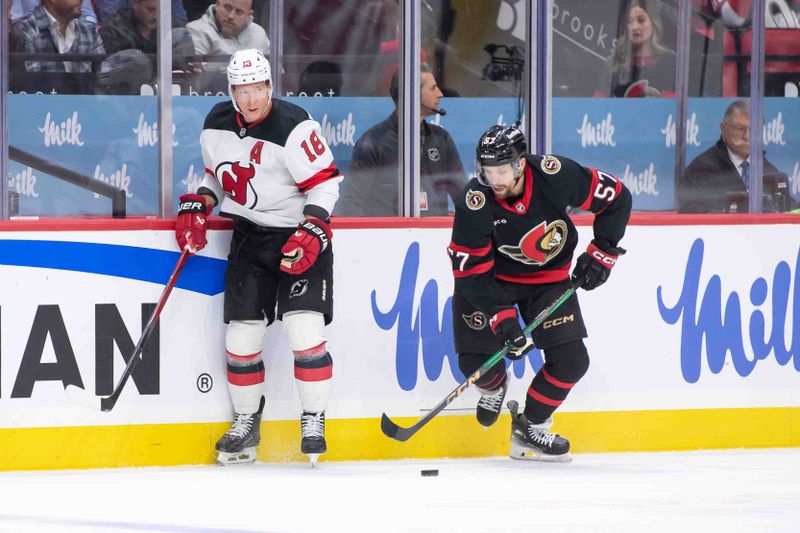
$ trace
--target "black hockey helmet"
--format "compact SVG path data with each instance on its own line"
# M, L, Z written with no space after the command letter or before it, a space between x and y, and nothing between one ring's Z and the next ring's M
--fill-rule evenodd
M476 148L476 175L479 182L486 187L490 185L483 171L483 166L496 166L509 164L513 166L515 175L519 172L519 160L526 152L527 147L524 133L515 125L511 126L495 125L485 131L481 137Z
M517 126L509 126L495 125L486 130L479 140L476 150L476 159L478 164L482 166L494 166L517 163L525 153L527 148L525 136Z

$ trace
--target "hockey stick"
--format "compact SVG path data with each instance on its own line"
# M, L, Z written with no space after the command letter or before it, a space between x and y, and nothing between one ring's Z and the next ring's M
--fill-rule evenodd
M474 383L488 370L512 350L512 344L506 344L503 348L490 357L486 362L422 418L411 427L405 428L399 426L383 412L381 422L381 429L386 436L401 442L405 442L465 391L468 387ZM555 311L569 298L574 294L577 287L572 285L549 306L540 312L533 322L525 327L523 332L527 335L537 328L543 321Z
M84 389L72 384L66 385L65 394L71 402L91 409L107 412L113 409L128 379L131 375L135 366L140 359L144 347L154 330L160 315L184 265L191 254L188 248L185 248L180 257L145 327L141 337L135 347L121 376L109 397L97 397Z

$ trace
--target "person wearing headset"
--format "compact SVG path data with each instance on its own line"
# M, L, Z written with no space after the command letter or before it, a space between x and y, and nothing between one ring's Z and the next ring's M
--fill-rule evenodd
M349 185L345 187L335 214L341 216L394 216L398 214L398 111L397 107L388 118L366 131L356 142L348 175ZM456 199L467 180L454 141L444 128L426 121L426 117L436 115L444 116L447 112L439 107L442 94L428 65L423 63L421 67L420 108L421 125L420 178L420 212L422 216L443 216L449 213L448 198ZM390 86L390 95L397 106L399 78L399 72L393 76Z

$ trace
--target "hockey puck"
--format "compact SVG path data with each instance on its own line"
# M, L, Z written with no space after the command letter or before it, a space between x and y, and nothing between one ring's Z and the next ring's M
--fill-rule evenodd
M439 475L439 470L437 469L430 469L426 470L421 470L421 475L424 477L434 477Z

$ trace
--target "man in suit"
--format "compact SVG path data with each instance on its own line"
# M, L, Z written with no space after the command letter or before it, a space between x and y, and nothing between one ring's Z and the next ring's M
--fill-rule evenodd
M721 137L716 144L695 158L687 167L678 185L678 213L719 213L730 212L742 209L731 209L731 196L745 196L748 190L750 174L750 109L749 102L745 100L735 100L726 110L720 125ZM765 158L763 162L764 169L763 191L767 197L763 207L764 212L790 210L792 202L789 192L787 175L779 170Z

